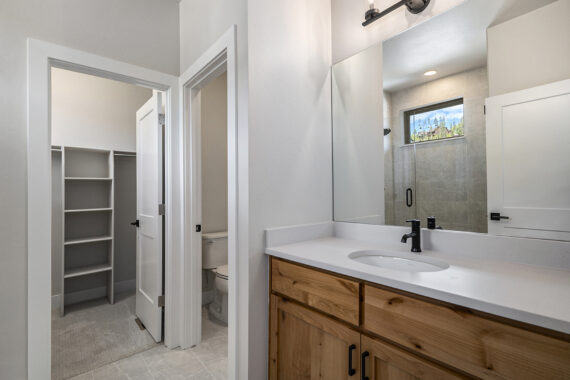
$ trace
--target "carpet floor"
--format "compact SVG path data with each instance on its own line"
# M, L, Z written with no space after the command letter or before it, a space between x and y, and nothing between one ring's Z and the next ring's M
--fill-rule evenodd
M124 293L116 295L115 305L109 304L106 299L101 299L78 304L67 307L65 317L60 317L57 313L52 314L52 380L63 380L92 370L154 347L158 345L146 330L140 330L135 321L135 293Z

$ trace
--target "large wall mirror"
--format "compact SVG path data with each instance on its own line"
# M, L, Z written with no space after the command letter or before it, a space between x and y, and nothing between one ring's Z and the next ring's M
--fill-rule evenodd
M332 71L334 217L336 221L372 224L407 225L406 220L420 219L425 228L427 217L434 216L441 229L500 234L504 228L510 228L508 235L570 240L570 113L570 98L565 89L547 89L542 92L522 87L521 100L515 101L511 95L493 97L490 87L499 88L500 74L487 72L489 63L508 59L509 50L499 44L509 42L502 34L514 31L493 26L547 5L553 1L519 1L498 0L493 2L469 1L445 13L334 65ZM549 122L551 139L535 128ZM485 102L496 98L494 109L485 113ZM491 132L486 129L490 119L496 121ZM494 30L489 37L494 46L488 47L488 30ZM544 174L553 170L559 174ZM536 121L533 115L542 115ZM558 218L557 222L544 222Z

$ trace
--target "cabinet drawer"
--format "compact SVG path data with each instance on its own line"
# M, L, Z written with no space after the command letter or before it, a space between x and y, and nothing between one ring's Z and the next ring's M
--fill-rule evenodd
M476 376L484 378L534 379L570 379L570 343L550 337L480 317L462 308L430 303L414 298L366 285L364 289L363 322L364 329L384 337L408 348Z
M272 291L276 292L343 320L354 325L359 325L359 286L358 282L283 261L272 257L271 267Z

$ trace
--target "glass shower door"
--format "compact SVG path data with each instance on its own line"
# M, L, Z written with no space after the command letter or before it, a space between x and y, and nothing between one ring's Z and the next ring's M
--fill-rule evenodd
M417 219L417 213L416 200L417 196L416 191L416 168L415 145L409 145L407 146L395 146L393 153L393 163L386 164L386 170L391 170L391 173L387 173L387 180L391 182L391 186L386 186L386 224L404 226L408 225L407 220L413 219Z

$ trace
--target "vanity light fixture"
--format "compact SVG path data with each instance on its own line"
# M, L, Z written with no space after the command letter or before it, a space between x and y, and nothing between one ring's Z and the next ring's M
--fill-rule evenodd
M374 0L369 0L369 10L366 11L365 16L365 20L361 25L366 26L375 21L390 13L400 7L405 5L410 13L417 14L423 11L429 4L431 0L403 0L399 1L393 5L384 10L380 12L374 5Z
M424 76L432 76L438 73L436 72L438 71L432 70L428 70L430 71L426 71L424 74Z

